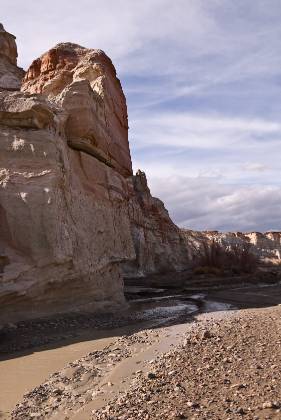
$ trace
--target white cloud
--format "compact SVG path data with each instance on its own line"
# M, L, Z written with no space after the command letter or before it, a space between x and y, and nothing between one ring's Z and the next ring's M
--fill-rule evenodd
M261 163L255 162L248 162L240 167L242 168L240 169L247 171L260 172L264 172L268 170L269 168L268 166Z
M143 0L139 2L133 2L129 0L107 0L103 2L95 0L80 0L78 8L76 3L64 0L59 1L49 0L47 9L44 3L27 0L24 3L20 0L12 0L8 3L1 5L1 13L3 22L9 30L18 35L20 48L24 58L20 60L26 65L26 57L30 58L30 53L38 52L33 58L59 41L75 41L89 47L104 49L116 59L126 57L133 52L137 53L140 49L152 47L154 42L173 42L178 43L179 39L184 40L183 36L187 37L191 46L205 38L206 34L214 29L214 23L210 16L205 12L204 2L200 0L189 0L188 4L183 0L172 3L168 0ZM147 57L143 60L144 54L139 55L138 65L142 62L146 67Z
M151 189L153 194L156 190L157 193L165 203L173 220L181 226L198 230L203 230L208 229L213 230L236 231L257 231L276 230L280 229L280 218L281 186L259 185L250 186L248 185L225 185L211 178L199 178L178 177L177 176L166 178L151 178Z
M261 119L231 118L221 115L204 115L189 113L158 112L156 115L143 113L145 114L135 118L131 121L130 125L134 132L139 133L137 137L140 147L148 145L153 145L181 147L211 148L232 147L239 143L241 147L246 148L250 146L246 141L255 141L255 136L259 135L280 135L281 139L281 124L277 121L268 121Z

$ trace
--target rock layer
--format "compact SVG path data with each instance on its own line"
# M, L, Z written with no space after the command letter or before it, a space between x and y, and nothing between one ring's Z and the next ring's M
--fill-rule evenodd
M74 44L64 43L56 46L33 62L26 74L19 92L2 91L0 95L0 321L10 321L67 310L100 310L124 303L123 286L123 274L137 276L159 271L183 269L188 263L180 231L172 222L161 201L151 196L144 174L140 172L133 176L128 139L128 123L126 101L114 67L110 59L101 50L90 50Z
M190 258L202 244L205 241L217 241L226 247L230 247L234 245L243 245L245 244L250 245L250 249L259 259L261 263L277 264L281 264L281 232L267 232L263 233L259 232L230 232L206 231L195 231L184 229L182 229L182 233L185 239L186 245L189 250Z
M40 67L38 75L34 62L28 71L21 92L1 92L0 99L0 288L1 321L9 321L64 310L75 310L79 308L97 310L124 303L122 275L119 263L135 257L128 215L128 202L133 192L131 162L128 142L127 111L125 98L114 68L108 57L99 50L87 50L71 44L61 44L43 56L56 71L48 76L48 91L43 88L48 68ZM66 70L61 64L55 65L57 59L59 63L66 63L69 80L58 88L57 81L63 79ZM35 77L40 90L31 83L31 74ZM73 53L67 62L68 51Z

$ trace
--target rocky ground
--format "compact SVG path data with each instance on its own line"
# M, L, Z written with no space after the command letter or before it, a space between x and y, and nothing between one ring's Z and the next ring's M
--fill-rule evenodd
M202 322L202 326L193 328L183 339L183 343L176 348L158 357L150 366L149 372L144 374L140 372L128 391L109 403L106 407L93 413L91 419L158 419L240 419L281 419L281 376L280 372L281 358L281 306L274 308L240 311L223 320L218 319Z
M142 331L126 336L121 337L112 345L99 352L94 352L69 365L63 370L54 374L47 382L26 395L22 403L17 406L12 415L13 420L34 418L43 419L82 419L110 420L121 419L125 420L142 419L228 419L281 419L281 375L280 371L281 359L281 306L274 307L202 314L198 316L196 321L182 327L176 326Z

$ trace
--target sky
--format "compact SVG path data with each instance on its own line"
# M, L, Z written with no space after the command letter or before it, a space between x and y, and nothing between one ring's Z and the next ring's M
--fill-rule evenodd
M74 42L86 47L103 49L113 61L127 98L129 121L129 138L134 170L141 169L146 172L152 194L163 200L172 218L179 226L197 230L254 231L281 230L281 47L281 0L112 0L51 0L47 2L32 0L1 0L1 20L8 31L16 35L19 55L18 64L26 69L34 59L59 42Z

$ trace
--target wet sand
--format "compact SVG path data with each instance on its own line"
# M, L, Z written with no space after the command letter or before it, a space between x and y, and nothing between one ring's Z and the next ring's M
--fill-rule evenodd
M28 419L37 414L39 418L61 419L65 418L79 420L89 419L94 411L102 408L121 393L126 391L139 373L148 371L151 362L161 354L167 352L181 342L184 333L190 330L192 324L181 324L172 326L141 331L129 336L124 336L117 339L109 346L105 347L102 352L93 352L70 364L59 372L51 376L47 382L30 393L14 413L14 419Z
M111 342L114 338L104 338L88 341L82 341L78 343L67 345L49 350L44 350L41 348L28 355L7 360L0 362L0 403L2 418L9 413L27 392L38 386L47 379L49 375L61 369L67 364L72 361L80 358L91 351L102 349Z
M20 352L15 352L12 357L5 360L0 361L0 418L3 419L9 418L12 410L21 400L24 395L44 382L53 373L61 370L71 362L78 360L90 352L101 351L116 341L120 336L130 333L134 325L130 326L111 329L111 331L98 329L90 332L86 331L76 337L76 342L72 343L67 340L58 341L55 347L50 349L46 346L35 347L32 351L25 355ZM140 325L145 328L148 322L144 322Z

